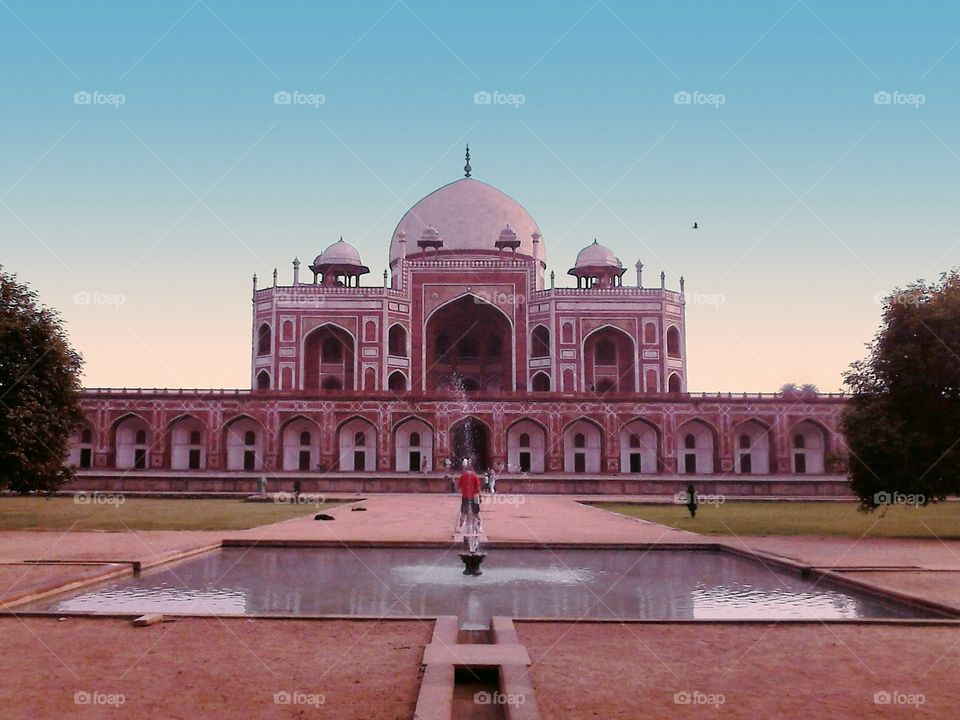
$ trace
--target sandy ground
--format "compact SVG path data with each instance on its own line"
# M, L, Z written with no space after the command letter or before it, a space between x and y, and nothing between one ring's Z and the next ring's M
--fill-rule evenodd
M853 719L879 717L956 718L960 704L960 685L955 679L960 668L960 636L955 628L836 625L633 625L561 624L517 623L519 634L534 660L531 674L543 720L576 718L701 717L744 718L814 718ZM888 694L892 704L876 704L886 698Z
M419 685L419 662L431 628L418 622L289 621L192 619L137 630L119 620L0 617L0 718L36 717L235 718L260 717L411 718ZM536 663L531 671L544 718L688 717L707 712L709 717L957 717L960 698L960 628L886 625L668 625L526 624L518 627ZM852 577L960 607L960 541L790 537L710 538L602 511L559 496L502 496L483 506L484 528L489 540L543 543L652 543L725 542L735 547L760 550L818 567L839 569ZM96 532L0 532L0 595L96 571L97 566L14 564L25 560L160 562L174 554L232 538L273 540L394 541L450 541L459 504L455 495L372 496L361 503L366 512L352 512L349 505L326 511L337 519L326 522L300 518L245 531L100 533ZM120 707L74 703L77 692L104 701L119 693L125 697ZM889 693L898 707L874 704L874 693ZM292 704L274 704L273 693L291 693ZM674 703L677 692L689 694L692 704ZM719 707L695 704L724 695Z
M338 719L393 720L412 717L419 686L419 668L423 645L429 641L432 623L409 622L290 621L190 619L138 629L120 620L21 618L0 618L4 652L0 656L0 715L5 719L52 717L167 719L219 718L224 719L321 717Z

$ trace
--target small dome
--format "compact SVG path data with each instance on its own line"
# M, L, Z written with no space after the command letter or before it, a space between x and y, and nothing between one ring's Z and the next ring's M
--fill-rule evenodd
M331 245L318 256L311 267L312 272L326 276L341 274L351 276L361 275L369 272L369 268L363 264L359 252L351 245L341 238L338 242Z
M517 239L517 233L512 229L508 223L501 231L498 237L498 240L503 241L513 241Z
M440 236L438 230L431 225L428 225L428 227L424 229L423 233L421 235L421 239L426 240L437 240Z
M340 240L331 245L318 256L314 262L314 266L317 267L328 265L349 265L362 266L362 261L359 252L351 245L340 238Z
M592 268L609 267L617 269L622 269L622 265L620 261L610 249L602 245L595 239L594 242L583 249L578 253L574 268Z

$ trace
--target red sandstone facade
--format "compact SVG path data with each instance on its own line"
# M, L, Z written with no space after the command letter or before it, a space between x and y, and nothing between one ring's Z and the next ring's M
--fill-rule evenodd
M75 438L71 461L80 468L81 483L137 489L249 490L255 477L301 478L305 490L442 489L442 470L463 456L537 490L629 491L631 479L677 484L677 474L750 481L777 476L792 486L839 470L842 442L837 430L843 399L689 394L687 387L683 279L678 290L668 290L662 272L657 287L643 287L640 262L634 286L624 284L625 269L613 253L595 241L582 250L570 271L578 287L555 287L555 273L547 274L545 244L536 223L520 205L496 189L467 177L429 194L406 213L396 228L382 286L360 285L367 270L355 249L341 239L314 260L311 279L301 282L299 261L295 259L292 284L253 288L251 390L86 390L83 400L89 425Z

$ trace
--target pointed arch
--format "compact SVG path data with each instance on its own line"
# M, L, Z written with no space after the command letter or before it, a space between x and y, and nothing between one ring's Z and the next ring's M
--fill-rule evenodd
M151 453L153 442L153 432L152 425L140 414L133 412L128 412L116 419L111 425L111 440L114 453L114 466L119 469L148 469L151 465Z
M397 357L409 357L408 344L408 334L406 328L400 323L395 323L389 327L388 336L388 351L389 355Z
M351 331L335 321L328 321L310 330L304 335L301 346L301 374L304 390L354 390L357 358L357 338Z
M540 358L549 357L551 353L551 334L549 328L545 325L541 323L534 326L531 332L531 358Z
M788 433L788 444L790 451L792 472L796 474L824 474L827 470L826 458L830 448L830 431L824 424L814 417L805 417L792 425Z
M341 423L337 428L337 433L339 453L338 467L341 472L372 472L376 470L377 464L377 429L374 423L368 419L358 415L354 415Z
M698 417L685 420L677 429L677 448L678 474L713 474L716 470L718 463L717 455L719 434L716 427L704 419Z
M272 346L272 331L269 322L263 322L258 326L257 337L257 356L263 356L271 354Z
M535 473L543 473L546 467L547 439L548 430L543 424L529 417L523 417L513 422L507 429L507 472Z
M516 391L517 376L516 367L516 330L513 319L498 305L488 302L476 294L468 291L446 301L431 310L424 321L421 336L421 384L424 389L441 389L444 378L450 375L453 364L482 353L488 371L510 379L507 390ZM491 355L495 345L500 348L495 355Z
M601 425L589 418L583 417L569 423L562 432L564 460L564 471L570 473L600 473L602 469L603 441L603 430Z
M549 376L546 372L540 371L535 373L532 379L531 385L533 392L549 392L551 389L551 381Z
M316 470L320 461L320 440L322 432L321 425L314 419L302 414L297 414L283 421L280 427L279 433L281 448L280 467L286 471L299 471L304 472Z
M620 464L621 473L644 474L657 473L661 471L662 440L660 428L654 423L643 417L636 417L622 425L619 432Z
M430 423L416 415L409 415L393 425L392 432L395 451L394 462L395 470L401 472L415 472L423 470L430 471L433 467L433 451L434 429Z
M676 325L670 325L667 330L666 334L667 356L674 358L680 358L682 350L681 347L681 337L680 332Z
M239 413L223 423L223 445L226 456L226 470L253 471L264 469L265 430L262 423L246 413Z
M191 413L182 413L174 418L167 424L165 432L170 453L170 468L176 470L201 470L207 467L207 449L209 438L209 428L207 424Z
M584 387L596 392L635 392L637 387L637 365L638 351L636 339L623 329L615 325L607 323L591 331L583 338L581 352Z
M768 424L757 418L750 417L739 422L732 428L732 440L731 445L734 455L734 471L739 474L769 474L771 470L772 430Z

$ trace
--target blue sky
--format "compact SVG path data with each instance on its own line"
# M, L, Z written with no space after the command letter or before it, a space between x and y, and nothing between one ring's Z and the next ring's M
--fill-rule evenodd
M810 382L834 391L847 364L860 357L880 318L876 294L958 264L959 123L960 7L948 2L621 2L243 2L175 0L162 3L0 1L0 61L4 66L0 115L0 259L62 311L74 343L87 359L86 382L94 386L246 386L249 381L249 276L268 278L275 265L286 280L294 254L308 261L341 235L358 247L379 283L393 226L413 201L462 174L464 141L472 144L474 175L521 201L541 225L552 267L562 279L578 250L597 236L629 265L642 258L650 282L665 268L670 287L687 278L689 386L697 390L773 390L785 381ZM516 96L514 104L476 104L476 92ZM275 92L301 92L306 104L277 105Z

